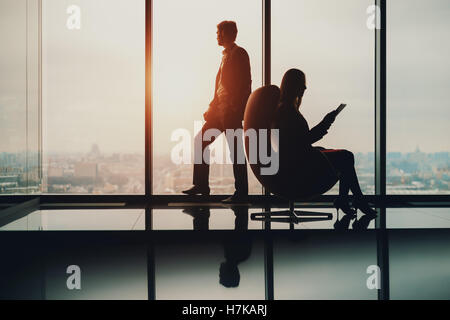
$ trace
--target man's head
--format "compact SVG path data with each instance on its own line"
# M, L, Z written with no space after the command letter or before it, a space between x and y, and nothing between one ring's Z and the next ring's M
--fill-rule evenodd
M228 288L237 287L239 286L240 279L240 275L239 270L236 263L226 261L222 263L221 262L219 273L219 283Z
M230 44L234 43L235 40L237 35L237 27L235 22L233 21L223 21L217 25L217 37L218 45L221 46L226 46Z

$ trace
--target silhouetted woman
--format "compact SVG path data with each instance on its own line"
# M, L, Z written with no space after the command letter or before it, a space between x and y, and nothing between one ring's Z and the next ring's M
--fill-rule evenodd
M318 153L323 154L334 169L338 177L340 183L339 188L339 196L334 203L335 207L344 211L344 213L354 215L358 209L366 214L376 214L377 212L370 207L363 197L354 166L354 158L353 153L347 150L340 149L336 150L319 147L313 147L312 144L318 141L327 133L329 128L334 121L336 116L336 111L329 112L320 123L310 130L307 122L299 110L306 87L305 73L297 69L290 69L285 74L282 80L280 90L281 92L280 101L274 121L275 127L280 129L280 150L294 148L299 159L299 165L311 166L311 183L318 183L314 179L314 163L324 157ZM351 190L354 196L353 205L355 209L351 208L348 197L349 190ZM280 159L284 153L280 151ZM316 179L320 179L319 171Z

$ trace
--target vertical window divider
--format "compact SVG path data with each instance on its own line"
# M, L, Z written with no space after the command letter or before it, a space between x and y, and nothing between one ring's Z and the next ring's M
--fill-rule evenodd
M145 73L145 193L146 203L150 203L152 192L152 4L153 0L145 0Z
M263 73L263 85L266 86L271 84L271 0L262 0L263 19L262 23L263 33L263 56L263 67L262 65ZM264 239L264 259L265 281L265 296L266 300L274 300L274 282L273 259L273 241L271 233L266 233ZM265 212L270 212L270 203L265 200ZM270 231L270 221L266 221L264 228L266 231ZM270 192L263 187L264 195L269 198Z
M42 0L38 0L38 178L40 185L39 194L42 194L43 180L43 144L42 121Z
M386 0L374 0L377 7L376 13L381 15L376 19L377 27L375 30L375 189L376 195L379 199L378 204L379 210L379 214L376 220L377 258L377 262L381 272L381 287L378 291L378 300L389 300L389 251L388 234L386 228L386 126L386 90L387 92L386 77L387 68L386 61L386 19Z
M386 194L386 92L387 88L386 83L386 0L376 0L376 4L379 9L377 13L380 12L381 16L379 20L380 24L379 28L375 29L375 192L380 200L380 207L384 207ZM385 213L381 213L377 220L377 227L385 228L386 224L386 220Z
M153 166L152 155L152 85L152 25L153 21L152 16L152 8L153 0L145 0L145 231L152 231L152 209L150 205L152 198L152 170ZM155 246L153 237L148 237L146 241L147 251L147 284L148 300L156 300L155 275Z

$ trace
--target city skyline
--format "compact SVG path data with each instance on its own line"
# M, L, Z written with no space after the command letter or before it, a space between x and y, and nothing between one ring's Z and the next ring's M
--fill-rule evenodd
M38 154L29 154L28 167L25 155L20 153L16 154L0 152L0 193L21 192L28 189L33 192L54 193L118 194L144 194L144 155L118 153L110 155L104 154L99 146L94 144L87 153L55 154L50 157L48 162L40 169L37 160ZM387 152L387 178L386 185L388 194L450 194L450 152L425 153L417 149L409 153ZM156 165L153 169L152 181L153 187L153 194L179 194L182 189L191 183L192 165L176 165L170 162L169 155L161 157L156 156ZM374 194L374 153L355 153L356 168L363 191L367 194ZM226 194L232 192L234 188L231 165L212 165L211 172L211 186L213 194ZM251 173L249 178L250 194L261 194L261 186ZM337 194L339 184L337 184L326 194ZM39 170L43 171L43 181L39 177Z

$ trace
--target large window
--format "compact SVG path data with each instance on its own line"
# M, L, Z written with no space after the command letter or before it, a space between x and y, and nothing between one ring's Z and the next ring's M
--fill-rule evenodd
M123 193L127 194L144 193L145 115L145 0L128 1L124 0L43 0L43 70L44 180L44 192L55 193Z
M0 40L3 45L0 55L0 193L33 193L144 194L145 187L145 7L152 2L152 144L153 158L151 171L154 194L177 194L192 184L192 164L175 164L170 154L179 142L173 134L180 130L189 134L191 143L214 92L214 84L223 49L216 44L216 25L223 20L235 20L238 26L237 43L247 50L251 61L253 90L262 85L263 27L263 1L175 0L70 0L2 0L0 4ZM338 117L327 136L315 144L328 148L348 149L355 154L358 177L365 195L374 193L375 40L373 28L367 27L374 0L350 0L338 2L331 0L272 0L271 5L271 80L279 86L284 72L290 68L301 68L306 74L308 87L301 110L311 127L318 123L324 115L341 103L349 105ZM448 139L448 58L450 51L448 41L450 4L445 0L398 0L387 2L387 64L379 67L387 69L387 194L450 194L450 143ZM235 191L232 164L212 164L210 182L213 194L226 194ZM249 193L260 194L261 186L249 169ZM213 144L223 146L223 154L229 153L223 136ZM337 193L337 185L328 193Z
M306 73L307 88L300 110L307 120L310 128L320 122L326 114L334 109L341 103L346 103L347 107L337 118L326 136L315 144L326 148L351 150L355 155L356 168L363 193L374 193L374 31L367 27L367 9L375 3L369 0L351 0L345 1L323 0L293 0L291 1L272 1L272 82L279 86L283 75L289 68L298 68ZM338 184L328 192L338 193Z
M153 5L153 150L153 194L178 193L192 185L192 164L175 164L171 157L172 149L180 142L171 140L172 134L179 129L188 131L192 142L195 133L194 122L203 120L203 115L214 95L215 77L221 61L223 48L217 45L216 34L217 24L224 20L232 20L237 23L238 33L236 43L246 49L250 57L252 76L252 88L255 89L261 86L262 62L262 9L260 0L243 1L239 0L225 1L197 0L193 1L175 0L154 0ZM234 182L232 165L212 163L210 170L210 184L212 193L225 194L234 192ZM249 169L249 193L261 193L261 186ZM223 152L227 150L226 143L222 136L213 143L224 147Z
M449 106L450 96L448 88L450 77L449 68L450 44L448 40L450 33L450 2L445 0L422 1L416 0L397 0L388 2L387 13L387 77L387 191L391 194L450 194L450 154L449 123L450 111Z

